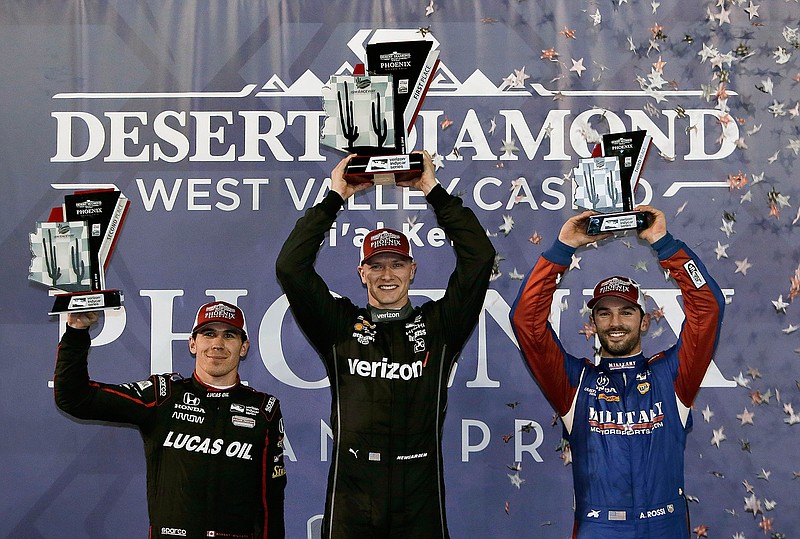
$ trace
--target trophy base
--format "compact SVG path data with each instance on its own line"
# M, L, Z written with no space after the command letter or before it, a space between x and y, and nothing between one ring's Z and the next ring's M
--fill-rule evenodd
M418 153L410 154L384 155L366 156L356 155L349 162L343 176L346 181L351 184L371 183L376 184L393 184L414 179L422 175L423 169L423 155Z
M97 290L87 292L56 294L54 304L48 315L55 315L63 313L96 311L101 310L119 309L122 305L124 297L120 290Z
M590 216L587 231L587 235L596 235L627 230L645 230L649 225L648 212L634 211L629 212L609 213Z

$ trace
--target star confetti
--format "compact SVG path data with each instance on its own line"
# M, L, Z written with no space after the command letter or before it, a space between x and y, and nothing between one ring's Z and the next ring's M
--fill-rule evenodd
M741 273L746 276L747 270L753 266L749 263L747 258L740 261L735 261L736 267L735 273Z
M503 232L506 236L510 233L513 228L514 224L514 218L510 215L503 215L503 223L499 226L499 230Z
M503 155L510 155L515 152L519 152L519 148L516 145L514 139L504 140L501 147L501 151Z
M729 246L729 244L721 244L718 240L717 245L717 246L714 251L716 255L716 259L718 260L721 258L728 258L727 249Z
M518 471L513 474L507 474L507 475L511 481L512 485L518 488L519 489L521 489L521 485L526 481L525 479L520 477Z
M765 534L773 530L772 526L773 520L774 519L763 516L762 517L762 521L758 523L758 527L762 529Z
M794 275L790 279L790 289L788 294L791 301L800 294L800 264L795 270Z
M727 438L724 432L724 426L720 426L720 428L711 430L713 434L712 437L711 444L719 448L722 441L723 441Z
M595 334L596 332L592 324L584 323L584 327L577 333L584 335L587 341L591 339Z
M509 278L512 280L520 280L520 281L524 279L524 274L518 272L516 267L515 267L512 272L509 273Z
M753 515L754 520L758 514L763 512L762 504L760 500L758 500L755 494L751 494L751 496L745 499L745 503L744 508L745 512L751 512Z
M582 72L586 70L586 69L583 65L583 58L578 59L580 60L571 59L573 65L570 69L570 71L572 71L576 72L579 77L581 76Z
M558 53L552 48L545 50L541 50L542 54L539 58L544 59L551 61L557 61Z
M748 411L746 406L742 414L737 414L736 416L740 421L742 426L747 424L752 425L754 424L753 421L754 414L752 412Z

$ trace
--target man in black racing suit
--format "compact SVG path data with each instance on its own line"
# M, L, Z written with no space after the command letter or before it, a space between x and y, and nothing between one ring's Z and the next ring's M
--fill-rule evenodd
M175 538L280 539L284 537L284 492L286 480L283 458L283 422L279 401L274 397L241 384L238 374L239 362L249 348L243 312L237 306L216 300L203 306L198 312L188 345L196 361L193 376L187 379L175 374L153 375L145 380L117 385L94 382L89 379L87 361L91 342L89 327L100 317L96 312L68 314L67 326L58 348L54 382L56 404L60 409L77 418L128 423L138 426L143 439L147 466L147 496L151 538Z
M425 151L423 175L398 185L420 188L454 246L457 262L443 297L412 308L407 291L416 269L407 237L392 229L376 229L365 236L358 271L368 294L368 307L358 307L346 298L334 298L313 266L319 247L347 198L371 184L351 185L343 181L343 170L350 157L343 159L331 173L331 193L299 219L277 258L277 273L297 321L325 363L332 391L331 422L333 433L333 455L329 474L322 535L327 538L447 538L441 445L442 426L447 404L447 384L450 372L481 311L496 253L474 214L436 182L431 157Z

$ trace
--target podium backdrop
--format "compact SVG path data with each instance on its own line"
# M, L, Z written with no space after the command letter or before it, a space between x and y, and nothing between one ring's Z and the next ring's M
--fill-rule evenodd
M287 427L287 528L289 538L317 537L330 455L329 390L322 364L296 326L274 274L275 256L297 218L324 195L339 155L319 145L322 116L321 87L332 74L349 73L363 58L367 41L427 36L441 53L439 66L408 143L436 154L439 181L476 212L500 255L481 318L453 373L444 437L447 502L452 537L568 537L571 531L572 482L569 455L561 449L561 429L519 354L507 317L523 276L571 214L571 169L604 133L645 128L654 138L635 199L664 209L671 231L695 250L724 289L728 303L718 351L695 405L694 428L686 449L686 490L697 537L790 537L800 529L798 472L800 312L800 197L796 168L800 151L800 6L796 0L763 2L523 1L499 2L415 1L52 1L3 3L0 7L0 135L3 305L0 322L3 349L0 535L7 537L146 537L144 450L135 428L75 421L55 409L50 381L62 322L46 314L52 302L45 287L27 281L30 258L28 235L73 190L101 185L116 185L132 202L106 276L107 286L124 290L125 310L108 315L94 337L89 369L95 380L122 382L144 379L152 372L193 371L186 341L197 306L213 297L237 302L247 313L253 347L240 372L248 383L280 397ZM334 291L364 303L366 296L355 271L360 241L368 229L384 225L407 231L420 267L411 292L416 303L441 293L455 259L423 197L406 189L374 188L350 201L321 247L317 267ZM643 340L644 352L656 352L675 342L683 317L678 289L662 272L649 248L632 235L579 251L554 300L552 320L567 349L591 355L593 342L580 332L589 319L581 309L593 285L605 275L626 274L643 284L659 317Z

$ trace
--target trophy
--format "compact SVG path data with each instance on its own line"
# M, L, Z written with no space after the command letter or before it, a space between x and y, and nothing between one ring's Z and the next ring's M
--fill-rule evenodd
M581 159L574 171L575 182L573 195L575 207L596 211L601 214L589 217L587 234L594 235L627 230L643 230L649 226L648 213L634 211L633 197L652 138L643 130L627 132L603 135L602 156L593 154L591 158Z
M352 76L333 75L323 90L323 106L326 116L322 131L321 144L356 154L348 164L343 176L348 183L361 183L390 184L418 177L424 168L421 154L409 154L405 139L411 130L438 65L438 51L433 51L433 41L419 40L370 43L366 48L368 73L361 64L357 64Z
M107 289L105 283L105 273L129 205L128 199L118 190L106 189L93 191L79 191L65 196L63 206L52 210L48 221L36 223L36 231L30 234L30 245L32 256L28 280L48 285L54 293L55 301L49 315L70 312L80 312L110 309L118 309L122 306L123 296L119 290Z

